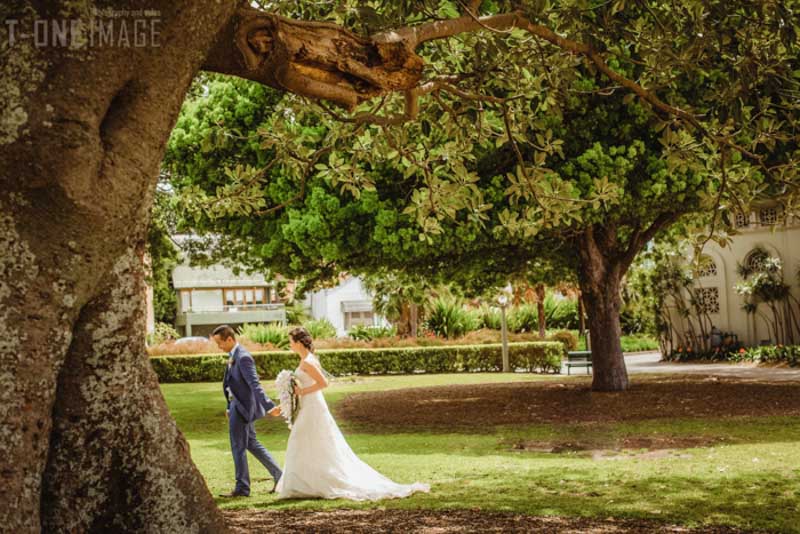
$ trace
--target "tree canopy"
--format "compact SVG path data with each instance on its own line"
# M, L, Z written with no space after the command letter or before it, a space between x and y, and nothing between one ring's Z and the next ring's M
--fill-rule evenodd
M386 268L459 282L472 291L482 291L530 269L534 260L576 269L591 313L618 315L620 280L646 242L686 213L710 213L711 230L730 224L729 214L760 194L778 195L792 209L797 199L798 69L795 34L785 5L776 3L691 2L676 6L669 2L574 2L530 2L508 16L510 6L489 1L468 6L443 1L416 11L402 3L362 9L346 5L290 15L323 17L384 40L381 28L400 24L425 66L417 85L375 100L357 95L349 113L291 93L280 98L242 82L213 81L186 107L171 140L166 163L181 194L180 201L194 228L234 236L222 246L224 255L274 269L288 276L330 277L342 271L367 273ZM618 316L602 331L618 330ZM256 107L253 117L241 112Z

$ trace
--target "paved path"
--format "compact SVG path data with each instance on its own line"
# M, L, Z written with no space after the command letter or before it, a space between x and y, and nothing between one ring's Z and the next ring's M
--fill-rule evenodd
M713 363L682 363L660 362L661 356L659 352L650 352L625 355L627 369L630 374L642 373L697 374L771 381L800 381L800 368L763 367L747 364Z

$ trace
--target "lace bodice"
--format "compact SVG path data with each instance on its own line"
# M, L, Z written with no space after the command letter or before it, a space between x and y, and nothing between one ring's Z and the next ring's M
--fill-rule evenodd
M307 373L299 365L295 371L295 374L299 382L301 387L308 387L314 384L314 379ZM322 368L319 361L315 355L310 352L303 361L304 361L320 369Z

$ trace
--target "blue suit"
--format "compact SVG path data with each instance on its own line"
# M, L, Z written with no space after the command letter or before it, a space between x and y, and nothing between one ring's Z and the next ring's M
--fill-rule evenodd
M223 391L228 402L228 414L230 441L235 468L236 485L234 492L250 495L249 471L246 452L250 451L270 473L277 483L282 474L281 470L271 455L256 438L254 422L267 414L276 405L267 396L260 384L253 357L245 348L237 344L231 352L230 358L223 381Z

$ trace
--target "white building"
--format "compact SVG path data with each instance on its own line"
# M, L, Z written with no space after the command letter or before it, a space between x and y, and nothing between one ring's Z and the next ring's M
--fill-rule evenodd
M746 302L745 297L738 294L734 288L741 278L737 272L737 264L748 265L762 260L757 251L762 250L781 261L783 281L790 286L792 295L800 300L798 273L800 266L800 219L790 215L784 216L779 206L766 204L749 213L735 214L735 223L739 234L732 237L731 243L724 248L710 241L705 247L700 271L694 281L694 290L702 302L711 324L723 332L734 334L743 345L775 344L776 340L768 325L769 318L762 315L771 313L767 307L761 306L755 314L746 312L743 308ZM681 320L673 306L671 313L673 325L680 325L673 338L677 346L683 345L687 321ZM795 328L795 339L800 339L800 333Z
M332 323L336 329L338 336L346 336L348 331L356 325L383 325L387 324L386 320L374 312L372 296L364 287L360 278L356 277L347 277L335 287L307 293L304 303L313 319L326 319Z
M183 331L185 336L199 335L206 336L218 325L227 324L236 327L245 323L286 322L285 306L278 299L273 282L266 280L262 274L236 274L230 269L221 265L216 265L205 268L181 264L174 269L172 275L174 287L178 294L178 305L176 326Z

